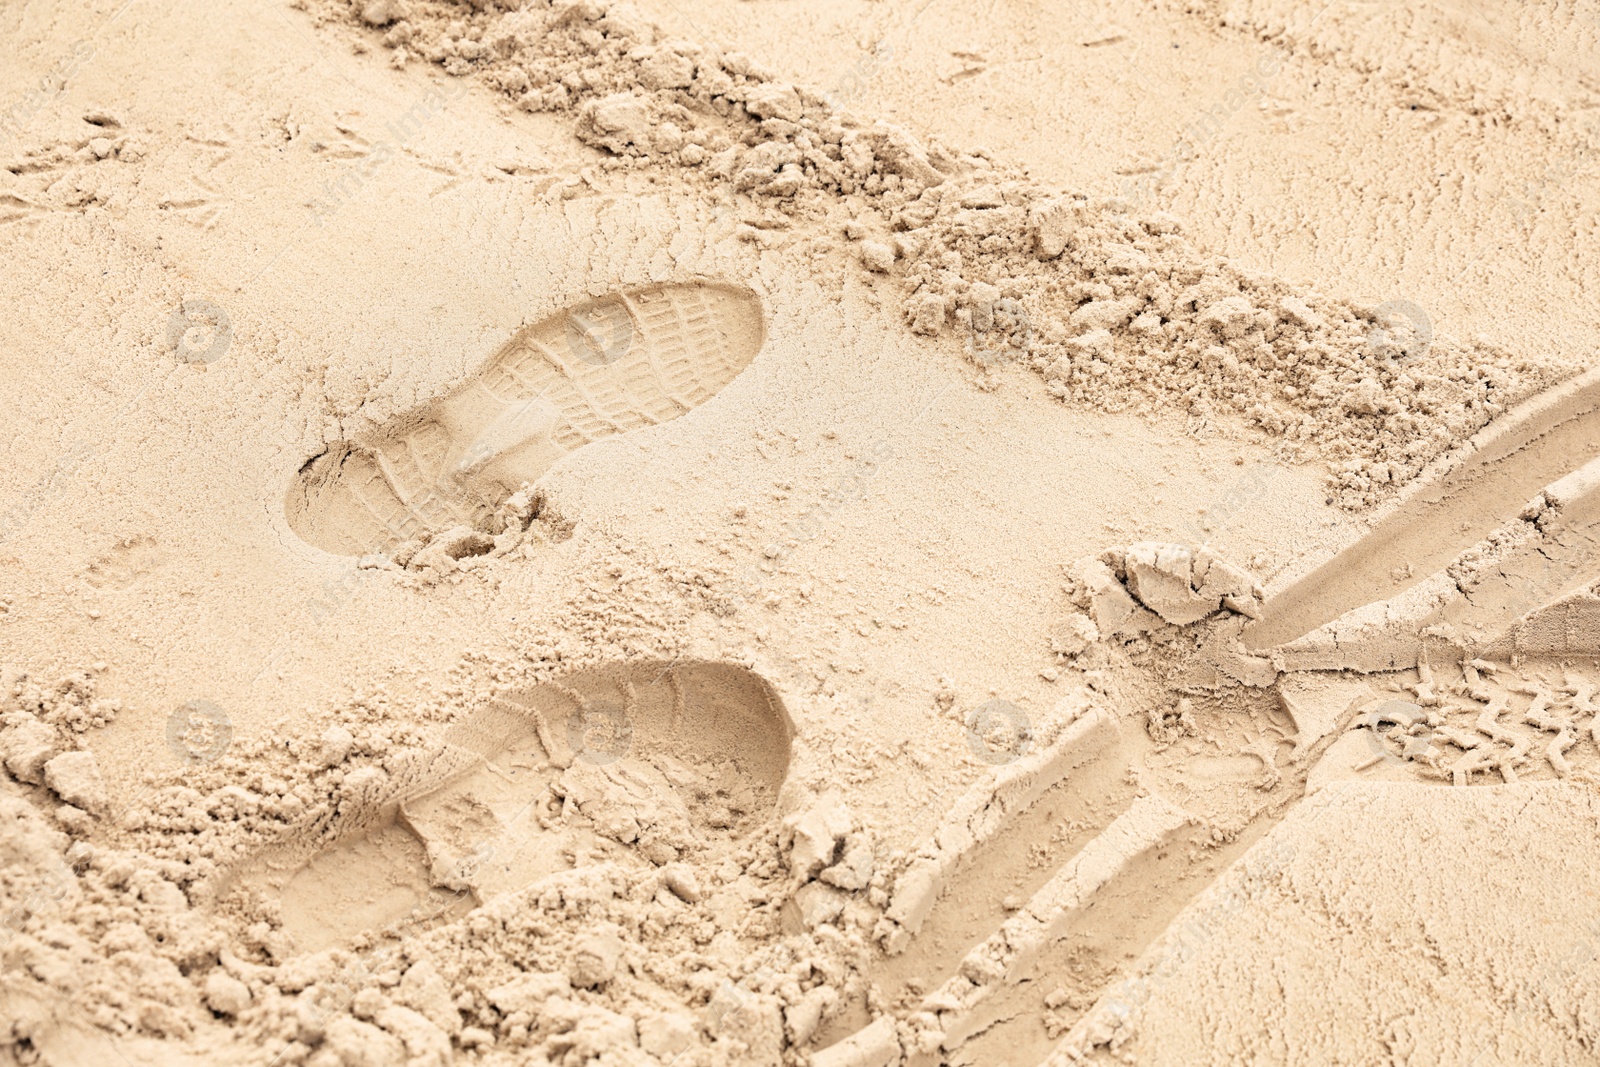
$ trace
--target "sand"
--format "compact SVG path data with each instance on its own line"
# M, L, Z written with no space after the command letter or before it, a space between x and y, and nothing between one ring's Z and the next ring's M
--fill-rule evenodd
M15 61L0 73L6 452L0 473L0 1053L3 1063L588 1064L1584 1063L1600 1043L1595 769L1600 768L1600 579L1594 314L1592 12L1475 4L955 6L935 2L469 3L383 0L160 7L24 5L0 16Z

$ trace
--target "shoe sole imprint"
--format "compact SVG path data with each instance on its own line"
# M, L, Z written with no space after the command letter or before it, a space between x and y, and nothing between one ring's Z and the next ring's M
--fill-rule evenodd
M291 483L285 506L289 524L305 542L327 551L349 555L391 550L402 543L461 525L485 528L498 505L565 455L593 441L670 421L709 400L749 365L764 344L761 304L750 290L729 285L679 284L629 290L572 306L520 331L475 375L448 394L357 439L337 443L304 465Z
M239 887L280 903L285 927L301 951L319 951L362 933L405 934L458 917L481 903L567 871L566 855L604 854L612 861L656 866L687 855L711 859L766 828L788 773L793 726L779 696L764 678L741 667L710 661L642 661L601 665L494 698L446 731L441 746L348 793L329 814L256 854L217 883L219 898Z

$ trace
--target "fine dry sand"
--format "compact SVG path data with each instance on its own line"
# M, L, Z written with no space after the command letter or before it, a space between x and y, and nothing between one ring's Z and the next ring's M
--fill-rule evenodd
M1581 1064L1600 1056L1600 379L1600 10L1586 3L1126 0L1097 4L936 0L295 0L37 3L0 8L0 226L5 457L0 473L0 1064L1036 1067L1087 1063Z

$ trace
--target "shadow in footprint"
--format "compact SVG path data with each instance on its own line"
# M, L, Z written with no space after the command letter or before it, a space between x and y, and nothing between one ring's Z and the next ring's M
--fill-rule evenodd
M496 510L524 484L535 481L564 455L593 441L668 421L709 400L748 366L765 342L760 302L750 290L727 285L681 284L625 291L568 308L519 332L478 372L450 393L359 438L338 443L308 461L293 479L284 503L289 524L304 541L323 550L348 555L392 550L403 543L462 526L496 534Z
M598 859L646 868L681 860L706 861L728 852L767 826L789 767L793 725L771 684L744 668L708 661L614 663L575 672L549 683L501 695L450 728L440 749L379 778L368 769L349 773L356 785L332 816L251 862L231 881L276 904L299 951L316 951L364 932L405 932L465 913L478 903Z

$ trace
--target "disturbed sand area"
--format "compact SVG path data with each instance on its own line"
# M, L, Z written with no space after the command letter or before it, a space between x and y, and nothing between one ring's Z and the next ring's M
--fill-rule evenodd
M1585 1062L1596 1045L1596 688L1588 386L1542 393L1589 366L1593 182L1581 8L1541 16L1390 5L950 9L911 5L390 5L16 8L2 17L25 62L5 72L6 420L0 602L4 1054L20 1062L707 1063L1373 1062ZM1197 98L1218 129L1168 152Z

